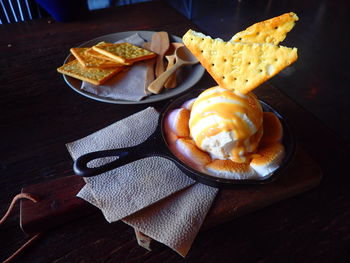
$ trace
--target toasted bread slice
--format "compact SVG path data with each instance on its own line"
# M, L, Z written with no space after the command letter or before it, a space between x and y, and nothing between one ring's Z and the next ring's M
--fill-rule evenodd
M295 24L295 22L299 20L298 16L294 13L290 12L255 24L240 32L234 35L230 41L233 42L238 42L261 43L269 43L277 45L284 40L288 32L291 31Z
M135 62L152 58L156 56L156 53L147 50L136 46L129 43L115 43L117 44L109 43L102 42L92 47L94 50L102 54L111 58L120 63L124 63L131 64Z
M119 72L125 68L123 67L119 67L107 69L99 68L86 68L79 63L76 59L72 61L65 64L57 69L57 71L63 74L91 83L95 85L100 85L102 84L109 79Z
M297 60L297 49L263 43L263 44L254 43L226 42L220 39L214 39L201 33L190 30L183 36L183 41L187 48L191 51L219 85L224 88L237 91L241 93L246 94L254 89L264 82L272 77Z
M84 48L71 48L70 51L79 62L85 67L94 67L107 68L111 68L115 67L122 66L122 64L108 60L92 56L88 53L86 52L92 48L82 47Z

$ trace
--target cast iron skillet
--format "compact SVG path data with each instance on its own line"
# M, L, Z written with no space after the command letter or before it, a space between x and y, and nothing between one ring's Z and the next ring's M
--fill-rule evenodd
M267 103L260 101L264 111L268 111L272 112L278 116L283 127L283 143L286 153L283 161L278 169L271 174L262 178L256 179L230 179L218 178L198 171L190 167L177 158L169 149L168 145L165 138L164 127L165 116L172 110L180 107L186 101L196 97L204 90L203 89L195 90L175 99L171 100L162 110L159 117L157 128L153 134L141 144L131 147L93 152L80 156L74 163L73 168L76 175L84 177L92 177L114 169L140 159L153 156L160 156L169 159L175 163L184 174L201 183L215 187L224 188L229 188L241 184L264 184L272 182L277 178L290 162L295 152L295 139L284 117L283 117ZM104 157L115 157L118 159L97 167L87 167L88 163L93 160Z

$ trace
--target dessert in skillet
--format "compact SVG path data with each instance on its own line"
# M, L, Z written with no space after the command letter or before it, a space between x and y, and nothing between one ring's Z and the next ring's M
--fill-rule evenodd
M207 89L196 98L188 101L181 107L170 112L166 117L167 142L170 148L178 158L187 164L200 171L218 177L232 179L254 179L268 176L279 167L283 159L285 151L281 141L283 134L282 126L277 116L271 112L263 112L262 106L252 91L261 84L297 60L297 49L285 47L278 45L293 27L298 18L294 13L288 13L256 24L238 33L228 42L218 39L214 39L201 33L190 30L183 36L183 41L186 46L197 58L219 85L218 86Z

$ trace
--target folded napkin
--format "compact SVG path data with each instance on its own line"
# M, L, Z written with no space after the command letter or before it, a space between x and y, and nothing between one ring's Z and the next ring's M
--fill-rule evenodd
M146 78L147 66L146 62L141 61L136 63L124 71L119 73L114 77L109 80L102 85L96 85L83 81L81 87L81 89L93 94L104 97L120 100L140 101L147 96L146 87L145 88ZM114 43L119 43L126 42L137 46L142 47L145 40L139 36L139 34L135 33L129 37L116 42Z
M84 178L86 184L77 195L100 209L108 222L113 222L121 220L154 239L165 244L176 251L184 257L190 248L210 207L217 193L217 189L197 183L181 172L173 162L161 157L150 157L139 160L116 169L91 178ZM142 142L152 134L156 127L159 115L154 108L150 107L141 111L77 141L67 144L67 148L74 160L83 154L93 151L133 146ZM100 165L106 162L106 159L97 159L94 165Z

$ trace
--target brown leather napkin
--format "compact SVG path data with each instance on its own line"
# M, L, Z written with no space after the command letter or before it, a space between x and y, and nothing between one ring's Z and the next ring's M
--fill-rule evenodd
M86 185L77 195L101 209L107 221L112 222L121 220L154 239L165 244L176 251L184 257L190 248L211 205L217 193L217 189L194 182L179 170L174 163L164 158L158 157L148 157L134 162L92 178L85 178ZM154 132L159 115L154 108L150 107L146 109L117 122L82 139L66 144L73 160L84 154L93 151L133 146L142 142ZM100 158L95 165L100 165L106 161Z

